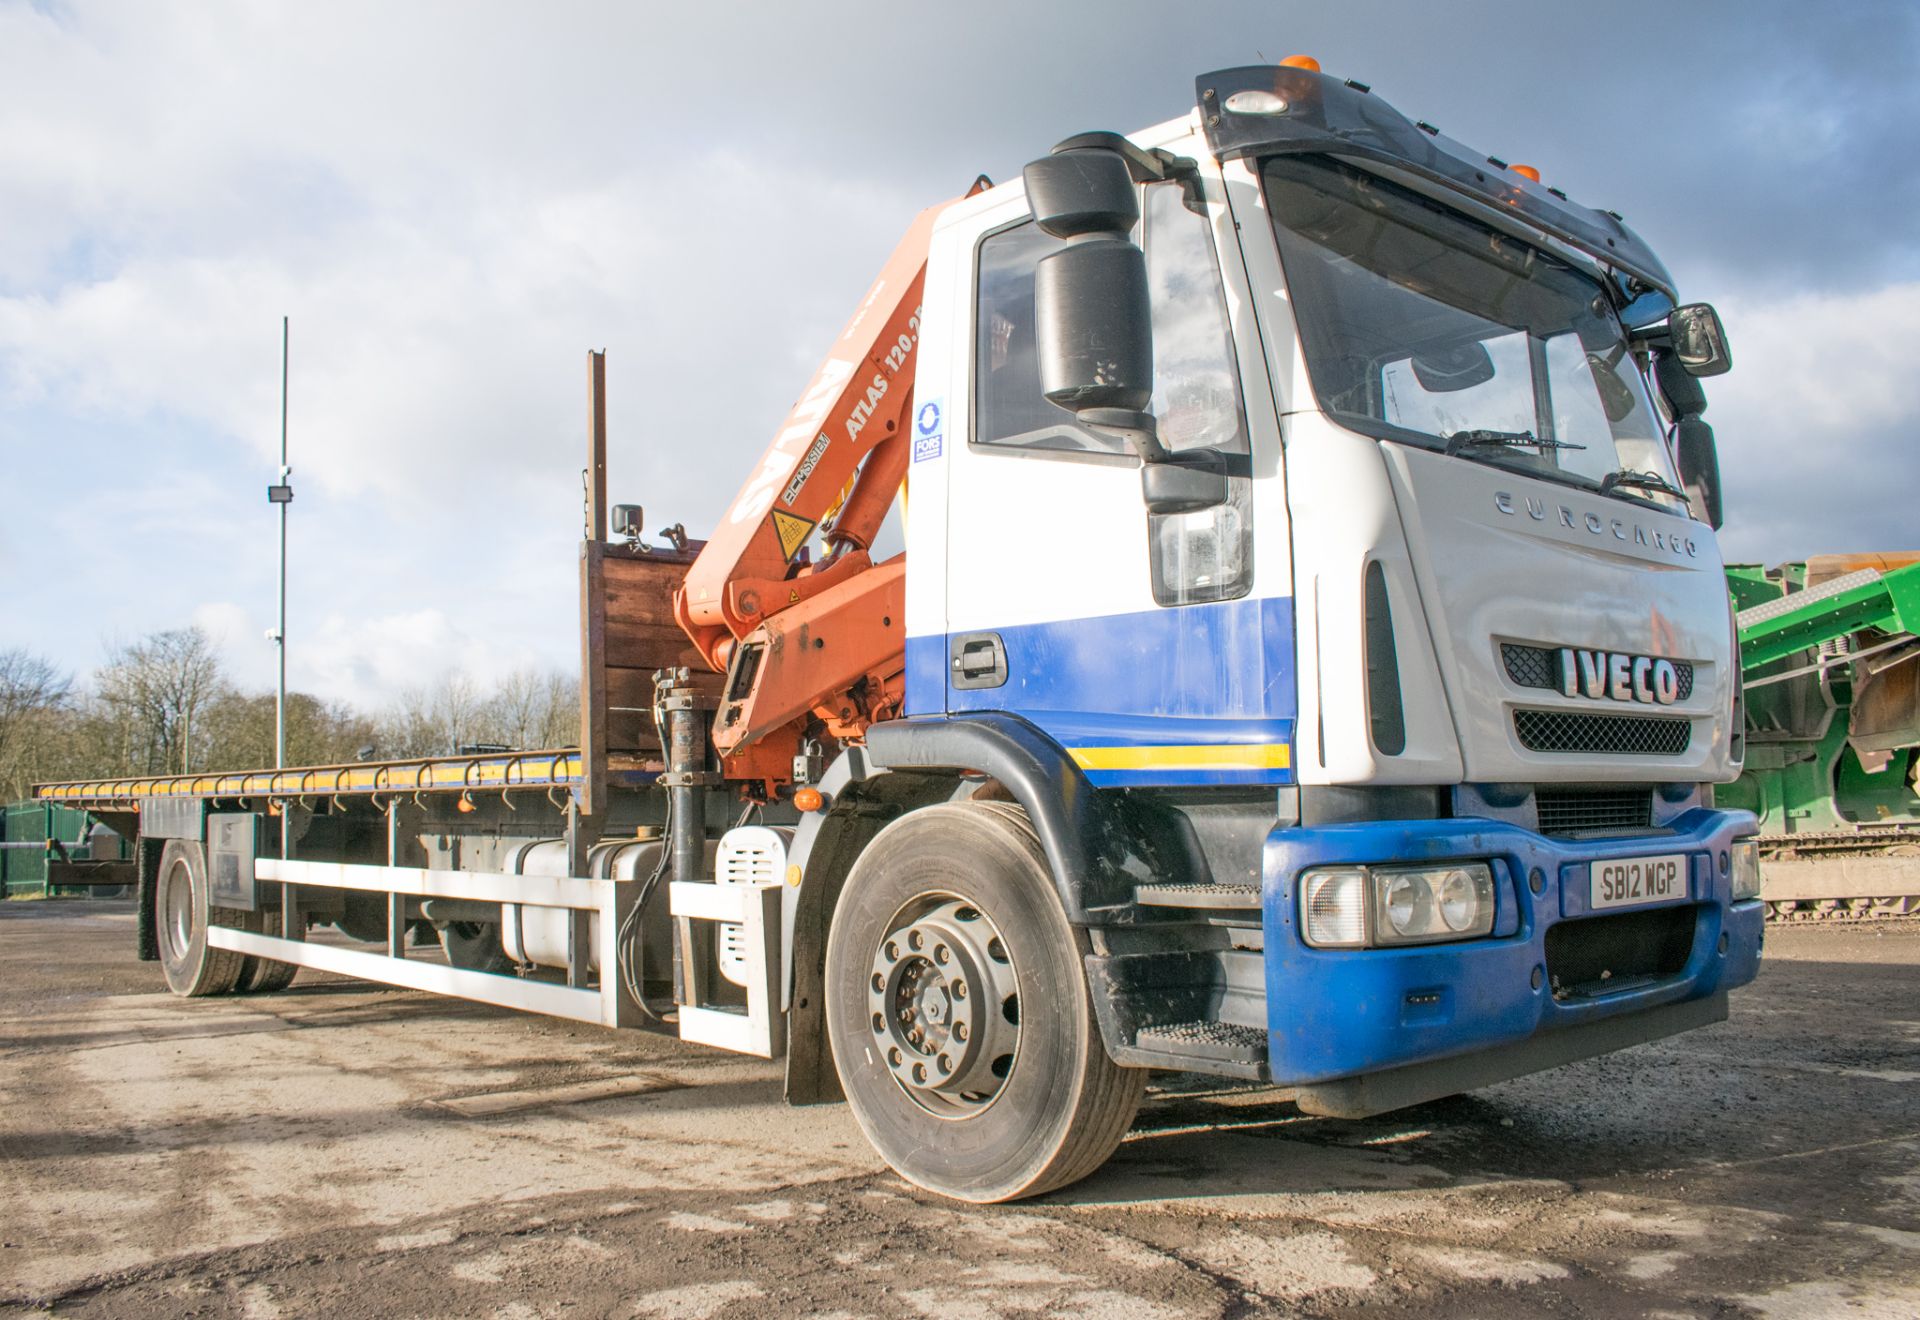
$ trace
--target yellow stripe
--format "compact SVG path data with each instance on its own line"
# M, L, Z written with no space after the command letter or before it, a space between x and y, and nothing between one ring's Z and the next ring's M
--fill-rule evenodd
M384 793L525 787L564 787L582 775L578 753L534 753L441 762L406 762L205 776L94 781L41 785L33 790L40 799L90 799L120 801L149 796L326 796L351 793Z
M1084 769L1097 770L1181 769L1194 770L1284 769L1290 766L1290 747L1284 744L1212 745L1112 747L1090 747L1070 749L1074 760Z

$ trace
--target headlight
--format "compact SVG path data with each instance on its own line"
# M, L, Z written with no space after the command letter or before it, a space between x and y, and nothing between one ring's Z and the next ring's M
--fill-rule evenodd
M1762 881L1758 838L1749 838L1734 841L1731 847L1731 899L1737 902L1761 897Z
M1375 943L1423 943L1480 937L1491 931L1493 922L1492 878L1490 868L1481 862L1432 868L1376 869L1372 872L1382 918L1373 931Z
M1492 872L1486 863L1463 863L1434 867L1406 868L1345 867L1309 870L1300 876L1304 932L1308 944L1325 948L1353 948L1379 945L1428 943L1479 938L1492 932L1494 913Z

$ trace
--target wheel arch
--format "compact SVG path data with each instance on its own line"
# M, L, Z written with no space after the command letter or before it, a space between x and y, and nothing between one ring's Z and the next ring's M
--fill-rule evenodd
M997 783L1025 811L1040 839L1061 907L1074 926L1108 925L1134 919L1134 886L1154 880L1206 877L1208 868L1191 833L1147 807L1095 788L1066 750L1034 725L1014 715L991 712L884 722L870 727L865 748L851 748L834 763L819 785L831 808L804 816L789 852L789 864L800 867L801 883L788 919L789 1018L786 1097L794 1105L837 1102L843 1098L828 1044L824 1012L824 977L827 935L844 882L860 854L886 824L908 811L968 796L985 783Z

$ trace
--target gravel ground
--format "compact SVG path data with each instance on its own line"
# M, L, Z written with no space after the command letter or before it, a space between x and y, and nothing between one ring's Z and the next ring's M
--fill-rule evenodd
M777 1069L651 1036L559 1023L303 972L291 991L267 996L180 1002L135 957L130 904L62 901L0 903L0 1315L391 1316L1004 1316L1221 1317L1258 1315L1911 1317L1920 1314L1920 922L1771 931L1762 978L1734 996L1732 1021L1672 1040L1365 1123L1311 1119L1259 1092L1157 1091L1109 1168L1067 1193L1010 1208L961 1207L910 1190L877 1163L842 1106L792 1111L780 1102Z

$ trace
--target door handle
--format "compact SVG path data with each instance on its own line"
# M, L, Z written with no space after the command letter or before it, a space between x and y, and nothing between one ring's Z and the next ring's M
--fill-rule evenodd
M955 689L982 689L999 687L1007 683L1006 649L1000 636L992 632L976 632L954 635L951 640L950 683Z

